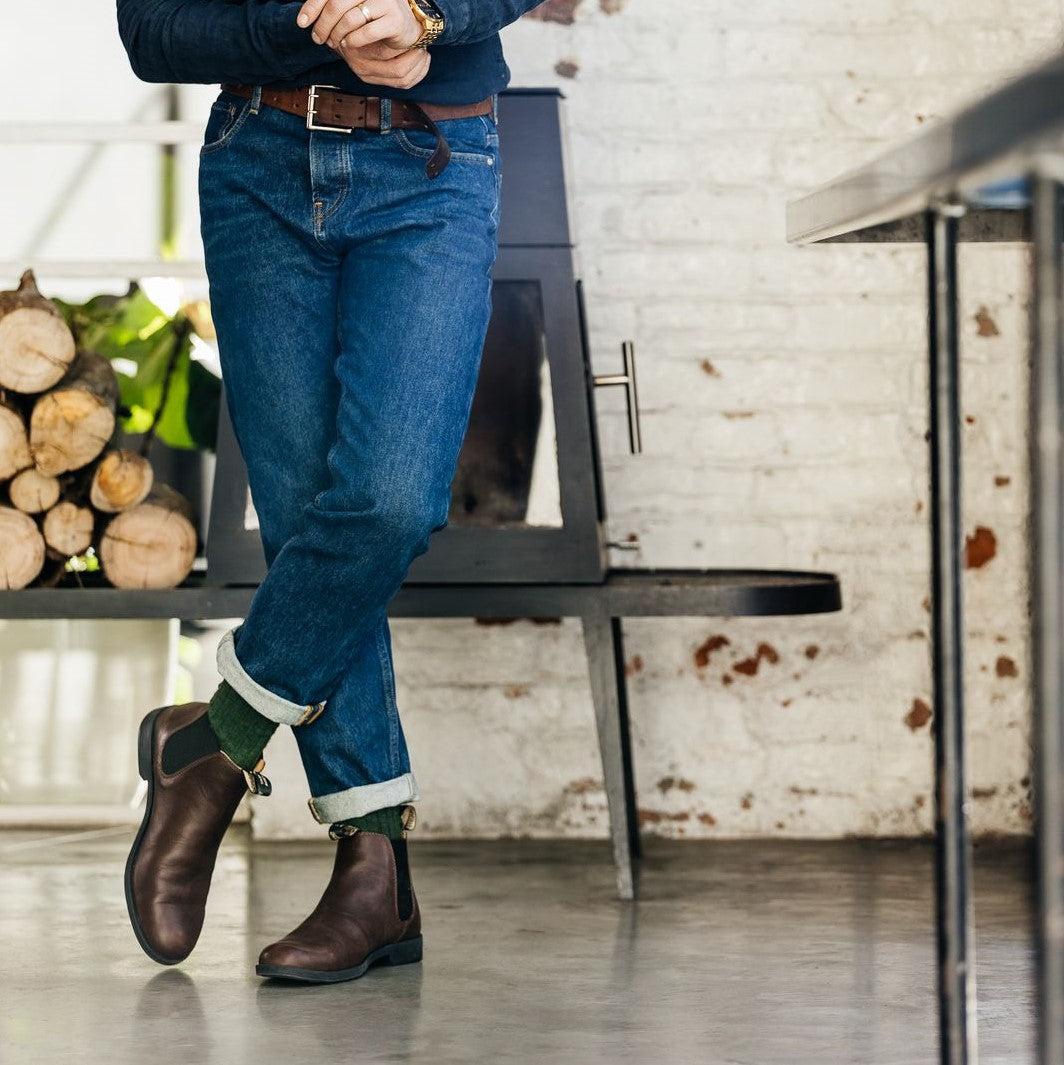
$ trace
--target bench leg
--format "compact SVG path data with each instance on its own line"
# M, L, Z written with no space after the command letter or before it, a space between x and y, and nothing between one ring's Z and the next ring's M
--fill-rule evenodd
M640 850L629 722L621 619L603 614L583 615L582 622L610 820L618 895L623 900L635 899L637 890L637 862Z

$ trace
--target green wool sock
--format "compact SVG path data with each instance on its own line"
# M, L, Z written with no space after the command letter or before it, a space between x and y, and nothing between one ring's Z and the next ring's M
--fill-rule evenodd
M223 680L208 703L208 717L223 752L244 769L253 770L260 760L266 744L277 728L277 723L262 715L244 699L227 681Z
M373 832L385 835L391 839L401 839L403 831L403 816L404 804L371 812L365 815L346 819L335 823L336 824L356 828L366 832Z

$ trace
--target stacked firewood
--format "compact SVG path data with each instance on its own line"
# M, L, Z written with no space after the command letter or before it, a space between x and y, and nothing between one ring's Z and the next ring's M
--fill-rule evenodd
M95 553L108 583L120 588L165 588L177 586L190 572L197 552L197 534L191 504L171 487L154 483L152 467L143 453L111 446L118 425L119 383L110 361L94 353L78 350L74 337L55 305L41 295L29 270L15 291L0 292L0 589L58 585L71 557Z

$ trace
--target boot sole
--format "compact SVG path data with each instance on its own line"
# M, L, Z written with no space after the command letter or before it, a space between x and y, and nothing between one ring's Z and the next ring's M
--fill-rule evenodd
M278 965L260 964L256 965L256 975L268 978L311 983L335 983L356 979L363 976L373 965L400 965L421 962L423 952L423 939L419 936L412 939L384 946L369 954L360 965L342 970L314 970Z
M155 951L145 938L133 897L133 875L136 858L151 817L153 805L154 777L152 770L152 751L156 718L168 707L160 707L148 713L141 723L138 736L138 767L141 778L147 782L147 791L144 816L126 862L124 880L127 909L133 930L141 947L151 959L162 965L172 965L180 963L185 958L168 958Z

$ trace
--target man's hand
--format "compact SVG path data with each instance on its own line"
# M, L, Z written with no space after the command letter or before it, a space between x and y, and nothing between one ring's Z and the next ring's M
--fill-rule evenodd
M421 34L421 26L411 10L407 0L306 0L296 19L301 28L312 27L311 36L316 43L325 43L336 50L342 48L357 49L380 42L397 54L410 48ZM371 17L368 22L363 11L364 6Z
M421 27L411 11L407 0L306 0L297 18L299 26L312 26L311 37L318 43L326 43L337 52L360 79L368 83L406 89L420 82L428 72L431 59L427 49L410 47L421 34ZM361 9L363 4L373 17L368 23Z

